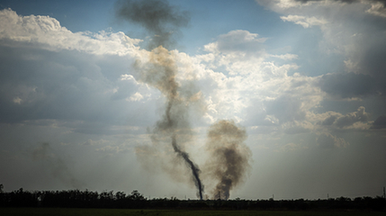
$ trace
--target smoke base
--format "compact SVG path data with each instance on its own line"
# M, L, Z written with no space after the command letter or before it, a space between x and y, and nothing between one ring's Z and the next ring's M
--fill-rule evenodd
M209 153L211 158L206 164L206 172L208 173L210 180L218 182L212 192L213 199L220 199L227 200L230 196L230 190L241 184L247 176L249 169L250 171L251 151L244 143L247 137L245 129L237 126L233 121L225 120L221 120L211 126L207 134L208 139L206 144L206 148Z

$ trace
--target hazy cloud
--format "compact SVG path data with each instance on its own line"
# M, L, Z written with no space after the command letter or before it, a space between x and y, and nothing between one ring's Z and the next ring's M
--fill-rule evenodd
M316 141L318 146L321 148L326 149L338 148L345 147L346 147L350 144L342 138L339 138L328 133L324 133L320 135L319 135Z
M282 125L282 127L285 133L290 134L294 134L311 132L313 130L314 126L313 124L307 121L301 121L303 122L296 121L292 121L294 122L288 122Z
M344 70L336 68L337 71L326 71L320 82L320 88L332 96L336 99L349 99L362 98L377 95L385 95L385 90L386 76L384 72L386 65L382 58L385 54L386 39L385 35L386 25L386 19L381 16L374 16L369 12L370 8L377 8L382 11L384 7L384 2L380 1L258 1L258 2L283 15L280 17L284 21L291 21L301 25L306 28L314 25L320 27L323 37L319 44L320 50L328 55L340 54L343 57L341 64L345 66Z
M373 123L371 127L373 129L381 129L386 128L386 116L379 116Z
M331 74L323 75L320 80L320 88L324 91L333 96L337 98L350 98L363 97L371 95L377 95L383 87L379 83L379 81L370 76L366 75L358 74L347 73L343 74Z
M295 121L293 120L301 121L305 119L305 115L306 115L305 111L301 109L302 101L292 97L288 95L283 95L272 101L268 101L267 104L267 114L272 115L279 119L280 123L284 123L290 121Z
M226 53L239 52L243 53L246 52L251 54L260 52L264 51L262 44L267 38L258 38L258 34L249 32L244 30L234 30L219 36L217 41L213 43L206 45L205 48L207 51L216 52Z
M64 163L63 159L53 152L49 144L50 143L41 143L40 145L35 148L32 154L33 155L33 159L42 162L42 167L46 168L50 173L52 176L68 186L78 189L83 187L83 183L76 179L69 169L65 162Z

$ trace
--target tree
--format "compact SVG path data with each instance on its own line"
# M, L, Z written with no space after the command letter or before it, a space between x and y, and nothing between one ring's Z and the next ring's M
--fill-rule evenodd
M131 192L130 199L138 201L138 200L142 200L146 199L136 190L134 190Z
M117 191L115 196L117 200L121 200L122 198L122 200L126 198L126 194L123 192L118 191L118 193Z

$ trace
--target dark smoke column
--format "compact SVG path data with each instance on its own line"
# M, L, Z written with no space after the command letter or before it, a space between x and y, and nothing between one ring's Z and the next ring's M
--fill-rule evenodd
M140 25L144 27L152 36L152 41L149 48L153 49L160 46L170 49L170 47L173 43L173 37L179 32L179 28L187 26L189 19L187 11L179 11L178 8L171 6L167 1L161 0L121 0L116 3L117 17Z
M217 184L212 193L214 199L222 199L227 200L230 195L230 190L242 182L246 178L250 165L251 151L244 143L247 137L246 131L243 128L237 127L233 121L221 120L211 126L208 132L208 140L205 146L211 155L211 159L207 164L207 170L212 181L216 181Z
M196 164L190 159L189 154L182 149L178 141L183 139L178 137L185 137L191 133L188 120L188 105L193 102L192 99L202 94L194 93L193 89L184 89L177 83L175 78L178 70L175 64L175 58L172 52L167 49L172 45L172 33L178 32L178 28L187 25L188 21L187 14L183 12L179 12L165 1L157 0L151 0L141 1L128 0L124 1L119 1L117 5L117 16L124 19L141 25L152 34L152 39L149 45L150 51L147 63L137 62L136 66L139 71L139 80L152 86L160 90L167 100L165 112L161 120L158 121L154 129L152 138L156 142L157 138L164 140L165 136L170 139L174 152L183 159L188 168L191 170L193 180L197 188L197 194L202 200L203 186L199 176L200 170ZM190 95L182 95L179 93L182 88L186 92L191 92Z
M198 191L198 195L200 198L201 201L202 199L203 186L199 177L200 169L199 171L198 166L193 163L186 152L181 151L178 147L175 137L174 135L172 138L172 145L174 150L177 154L183 158L188 165L192 172L193 178Z

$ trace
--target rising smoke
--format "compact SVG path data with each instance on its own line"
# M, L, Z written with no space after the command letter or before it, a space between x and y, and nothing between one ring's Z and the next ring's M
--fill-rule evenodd
M117 7L117 13L118 17L140 24L153 35L152 43L150 43L151 52L149 54L149 62L144 63L137 61L135 65L139 72L140 76L139 80L160 90L166 99L166 108L161 120L158 121L153 131L152 140L155 145L159 139L168 138L174 151L178 157L182 158L187 166L191 171L193 180L196 186L198 197L202 200L203 186L199 176L200 170L192 160L187 152L183 150L182 144L187 141L186 138L191 132L188 120L188 114L189 104L195 101L200 94L199 92L185 94L181 94L182 88L176 80L177 68L174 55L166 48L172 44L171 39L171 35L177 31L179 27L187 25L188 20L186 14L177 11L165 1L154 0L144 1L120 1ZM149 148L138 148L136 152L146 152ZM193 92L187 90L183 92Z
M150 43L150 49L162 46L169 49L172 44L173 40L173 36L176 36L179 31L179 28L187 26L189 19L188 12L184 11L180 11L176 8L170 5L167 1L161 0L121 0L116 4L118 18L122 18L123 19L140 25L144 27L152 36L152 43Z
M163 94L166 100L165 109L162 117L151 131L153 146L143 146L135 148L137 155L144 164L153 163L147 167L154 167L154 163L162 164L162 161L154 161L154 154L160 141L165 141L170 143L176 157L182 160L190 171L192 179L197 189L197 196L202 200L204 187L200 178L200 169L193 161L183 147L189 142L192 133L189 122L189 110L193 107L202 109L203 105L201 92L195 89L193 82L182 86L176 79L178 69L173 52L168 50L173 43L173 36L178 32L178 28L186 26L188 22L187 12L181 12L169 5L166 1L158 0L137 1L133 0L118 1L117 8L117 16L128 21L142 25L153 37L149 45L150 50L147 61L143 62L136 60L135 67L139 73L138 80L156 88ZM211 179L217 181L213 194L213 198L229 199L230 190L243 181L248 171L251 153L244 143L247 136L245 130L236 126L233 121L221 121L211 126L208 136L207 148L212 157L207 164ZM179 175L174 172L169 172L172 176Z
M234 121L221 120L211 126L208 132L208 139L206 144L206 148L209 152L211 156L206 166L208 174L211 179L216 181L215 189L211 192L214 199L220 199L227 200L230 195L230 190L232 189L243 181L247 175L250 168L251 151L244 143L247 137L246 130L235 125Z

